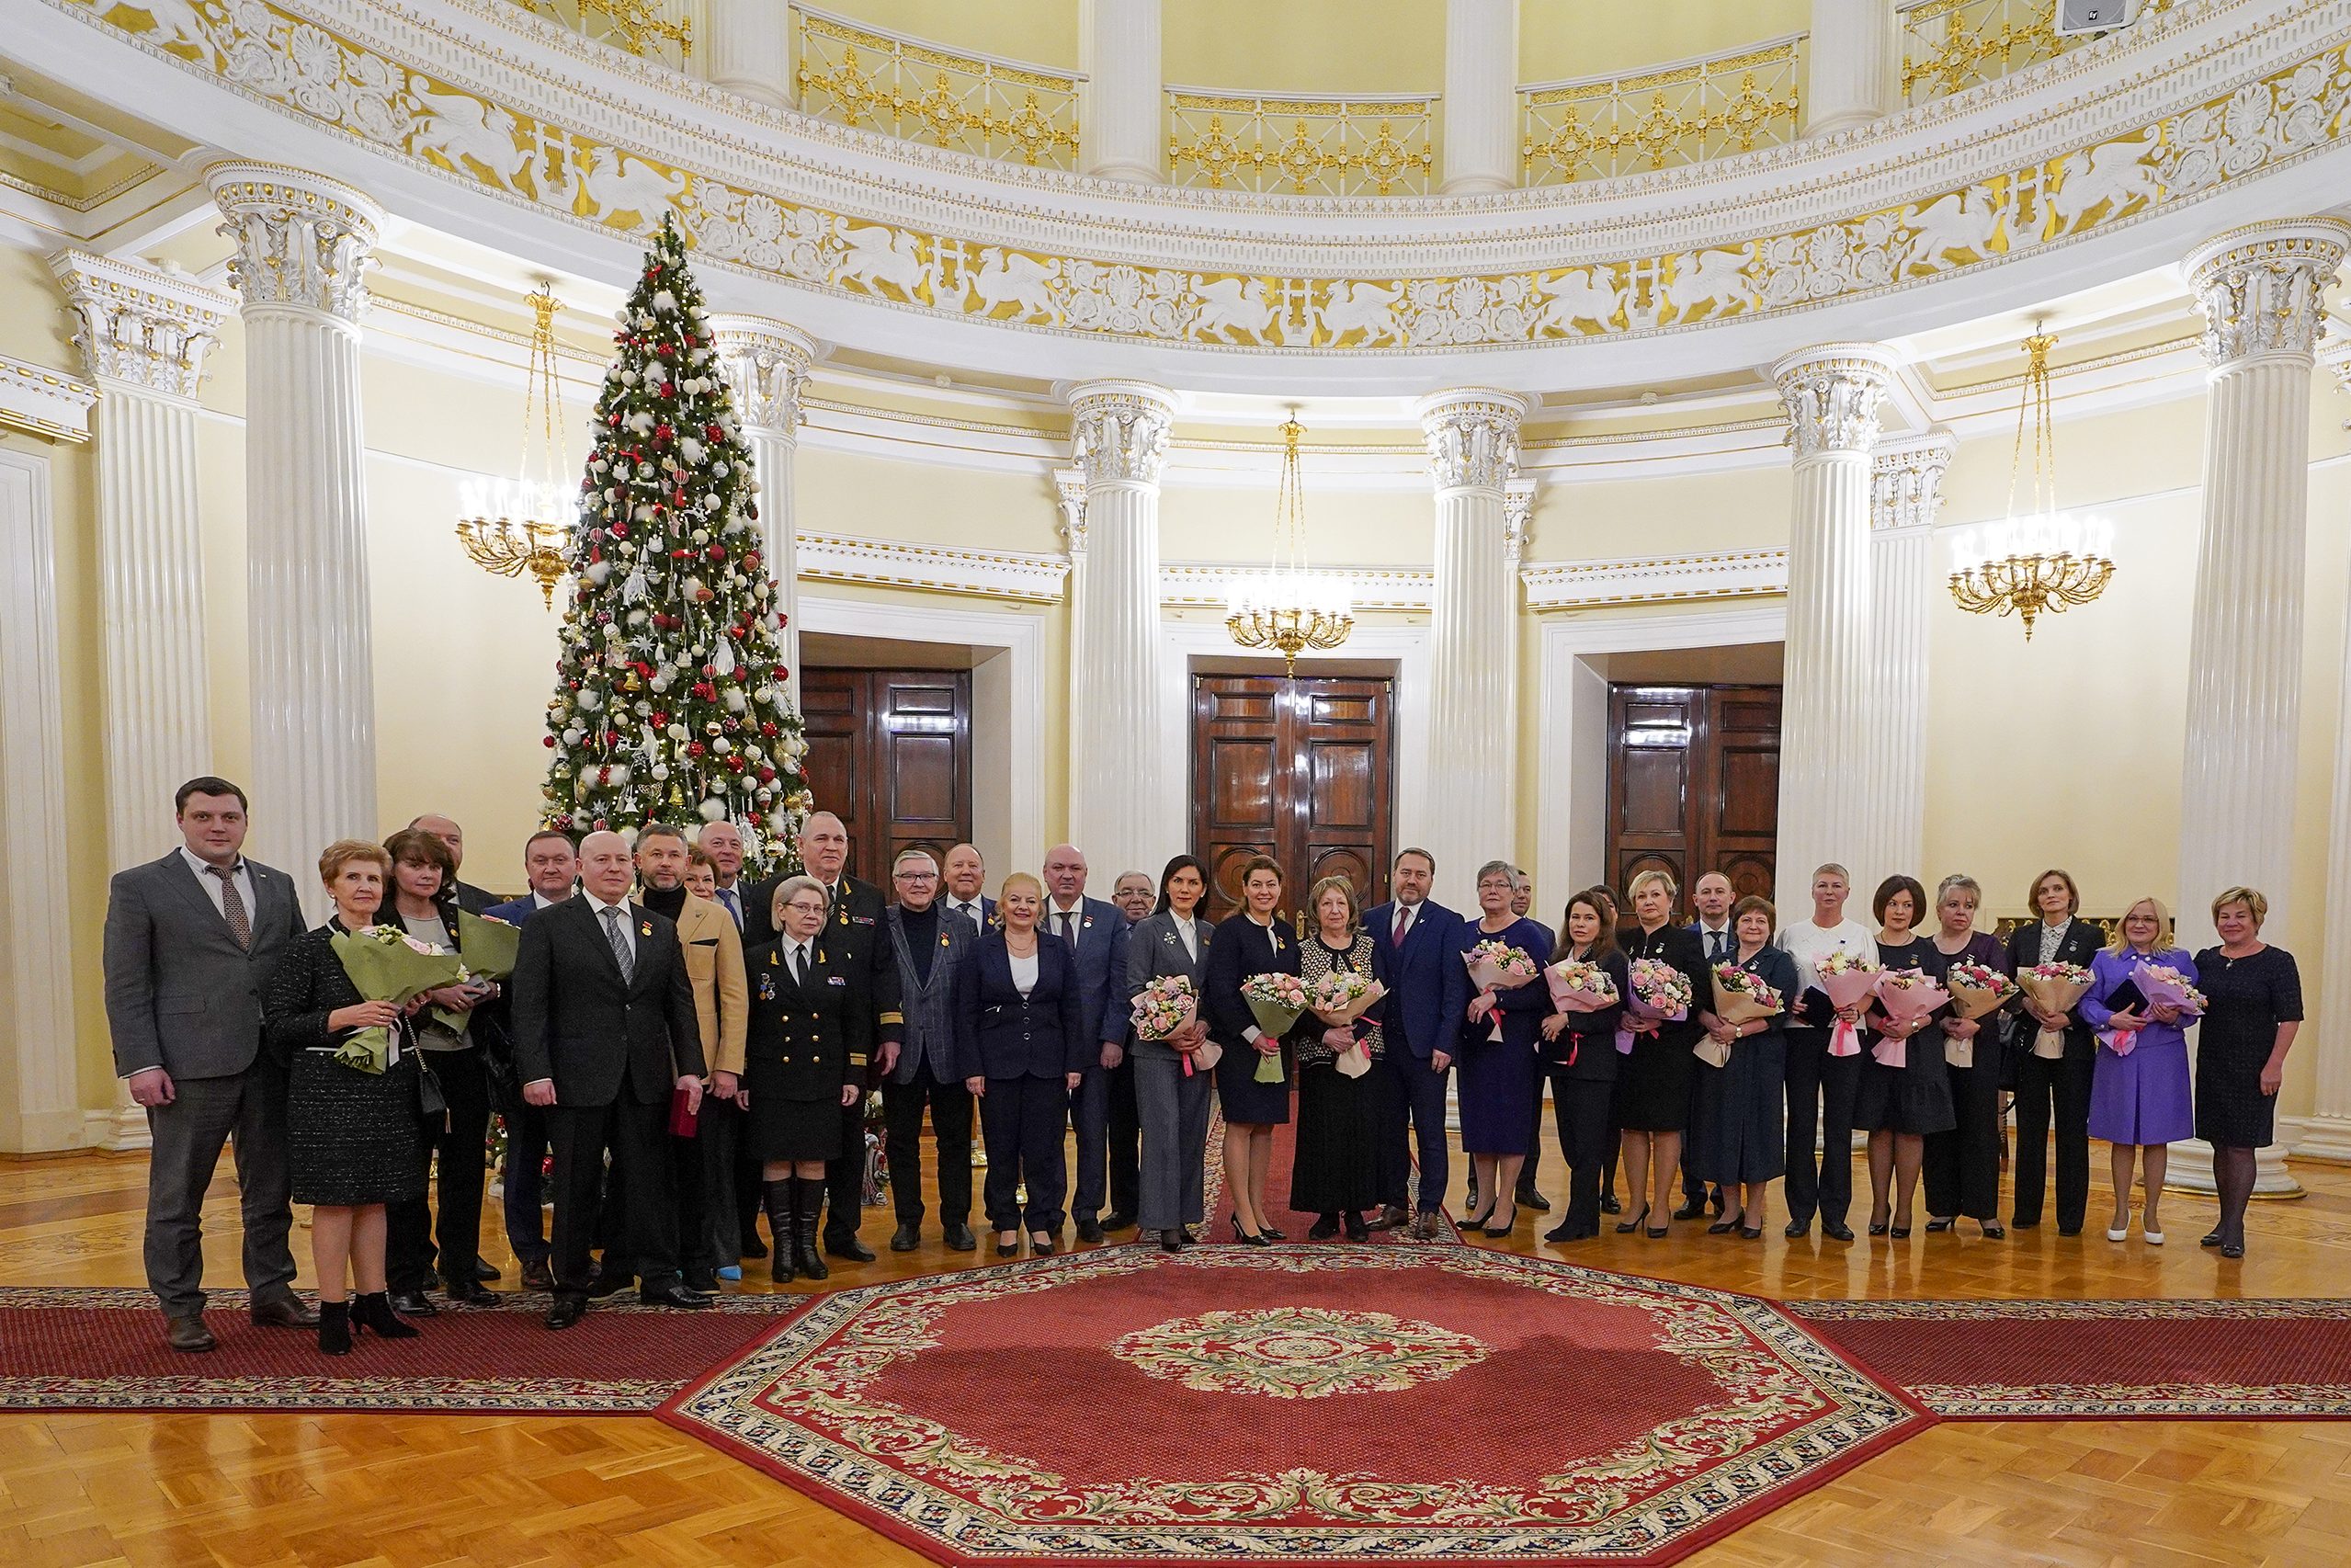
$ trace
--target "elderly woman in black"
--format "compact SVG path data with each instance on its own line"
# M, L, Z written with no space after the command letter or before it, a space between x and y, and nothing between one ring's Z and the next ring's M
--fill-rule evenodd
M2299 971L2290 952L2261 942L2260 930L2268 910L2266 896L2250 887L2232 887L2213 900L2211 915L2220 943L2197 954L2198 984L2208 999L2196 1064L2194 1111L2196 1135L2212 1143L2220 1203L2220 1223L2202 1242L2231 1259L2243 1256L2243 1215L2255 1181L2257 1150L2274 1141L2274 1115L2285 1062L2304 1015Z
M978 1098L988 1161L984 1199L999 1257L1016 1253L1024 1220L1033 1255L1055 1253L1068 1185L1064 1144L1070 1096L1099 1046L1085 1039L1081 986L1070 944L1041 938L1038 924L1044 899L1042 883L1023 872L1005 878L996 904L1000 923L982 935L971 961L956 975L957 1062L968 1089ZM1026 1210L1018 1200L1026 1185Z
M1297 1043L1298 1076L1297 1134L1290 1186L1290 1208L1318 1216L1307 1233L1313 1240L1327 1240L1344 1232L1349 1241L1363 1242L1369 1236L1361 1210L1379 1206L1380 1164L1377 1080L1367 1073L1351 1075L1339 1070L1339 1056L1361 1046L1361 1060L1377 1063L1384 1051L1376 1003L1347 1025L1328 1026L1312 1016L1302 1022ZM1351 881L1344 876L1328 876L1315 882L1308 903L1317 928L1300 946L1300 976L1310 986L1336 971L1372 977L1373 940L1361 927L1361 913Z
M751 994L739 1102L745 1114L741 1152L761 1166L763 1202L776 1242L771 1257L771 1278L777 1282L830 1277L818 1244L828 1162L843 1153L843 1109L857 1103L865 1074L866 1059L846 1044L843 1016L849 988L834 984L835 969L821 939L828 909L828 892L822 882L803 875L787 878L773 890L771 915L780 936L746 952L744 961Z
M320 1301L319 1347L328 1356L349 1353L353 1330L369 1330L388 1340L418 1335L391 1308L385 1280L386 1206L425 1196L426 1131L423 1121L419 1062L410 1017L426 999L407 1007L365 999L347 975L333 946L334 937L376 925L392 865L391 857L371 842L346 839L331 844L319 858L319 872L336 911L328 922L291 941L267 984L263 1010L267 1048L290 1064L287 1121L292 1201L312 1206L312 1248ZM391 1031L386 1070L377 1074L336 1060L336 1051L359 1030L379 1028ZM346 1271L358 1292L354 1302L346 1291Z

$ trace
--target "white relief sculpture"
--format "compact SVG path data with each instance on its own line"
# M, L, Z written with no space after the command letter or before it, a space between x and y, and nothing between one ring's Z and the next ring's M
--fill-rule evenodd
M894 288L907 302L918 302L926 274L918 238L912 233L878 225L850 226L844 222L840 233L846 248L838 263L836 281L862 286L869 292L880 294L884 286Z
M422 110L410 144L414 153L437 153L460 173L469 160L508 193L525 195L517 178L532 161L536 149L520 142L516 119L505 108L462 94L435 92L426 77L411 74L409 91Z
M1622 301L1622 290L1601 276L1596 268L1579 267L1538 286L1542 301L1531 323L1532 336L1577 335L1576 323L1589 322L1595 333L1607 331Z
M1319 308L1319 318L1328 347L1342 347L1348 335L1360 331L1364 335L1360 343L1352 347L1369 347L1406 343L1405 335L1397 320L1396 308L1403 297L1403 290L1361 281L1342 281L1333 284L1329 301Z
M1236 344L1270 343L1277 310L1260 279L1221 278L1203 279L1196 276L1190 279L1192 291L1198 303L1192 324L1192 335L1201 340L1232 342Z
M1973 189L1953 191L1914 211L1907 221L1913 232L1893 270L1897 278L1917 272L1934 273L1953 263L1963 264L1986 256L2002 217L2002 209L1982 192Z
M1749 259L1744 252L1709 250L1682 258L1664 288L1664 302L1674 311L1676 323L1686 324L1704 314L1721 316L1754 304L1754 290L1743 270Z
M150 44L165 48L179 45L192 46L205 63L212 64L218 57L207 28L189 0L116 0L116 10L131 12L145 16L151 24L142 37Z
M2052 239L2075 228L2090 211L2104 204L2107 221L2121 216L2141 200L2152 203L2161 199L2161 184L2154 160L2162 145L2160 129L2150 125L2140 136L2111 142L2073 153L2063 161L2061 182L2045 196L2045 206L2053 220L2048 236Z
M598 222L610 222L622 212L633 216L642 227L652 228L667 212L685 187L684 176L669 175L614 149L598 146L580 171L580 184L596 209L593 215Z
M979 252L980 267L962 272L964 310L992 319L1053 321L1056 313L1051 289L1054 267L1025 255L989 245ZM1007 303L1015 308L1011 318L998 317L994 313ZM979 301L976 312L972 311L973 301Z

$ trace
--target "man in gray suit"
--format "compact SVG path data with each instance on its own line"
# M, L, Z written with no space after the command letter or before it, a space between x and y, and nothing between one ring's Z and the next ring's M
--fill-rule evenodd
M242 1202L243 1263L253 1322L265 1326L316 1327L317 1318L292 1295L286 1067L264 1051L260 995L267 978L301 923L294 888L287 874L245 859L246 797L233 782L206 775L181 786L175 801L184 845L157 861L119 871L111 881L104 934L105 995L116 1069L148 1116L153 1142L143 1254L149 1283L166 1317L168 1343L181 1352L210 1351L218 1344L203 1321L200 1208L225 1142L233 1143Z
M907 1253L918 1247L925 1209L921 1187L920 1136L926 1105L929 1110L937 1160L937 1176L945 1244L951 1251L974 1252L977 1244L969 1224L972 1198L971 1164L973 1099L953 1064L955 979L979 942L979 928L943 903L940 868L926 851L902 851L892 871L895 902L882 919L898 969L903 1033L894 1063L888 1062L889 1045L882 1046L887 1075L881 1089L887 1126L885 1147L897 1225L891 1250Z

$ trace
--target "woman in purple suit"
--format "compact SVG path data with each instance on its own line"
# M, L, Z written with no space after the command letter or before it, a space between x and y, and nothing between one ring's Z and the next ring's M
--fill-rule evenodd
M1528 1131L1541 1094L1539 1071L1540 1024L1551 1008L1548 989L1535 972L1524 983L1503 989L1480 990L1471 996L1460 1027L1458 1060L1462 1147L1475 1167L1481 1207L1460 1221L1460 1229L1495 1238L1509 1235L1517 1220L1517 1177L1529 1146ZM1482 918L1464 924L1460 935L1461 963L1481 942L1494 941L1521 952L1538 967L1547 961L1551 944L1549 932L1537 922L1512 914L1515 871L1505 861L1494 860L1482 867L1476 881ZM1514 1195L1505 1215L1496 1220L1504 1193Z
M2136 901L2123 915L2116 941L2095 955L2092 986L2081 1004L2081 1016L2096 1032L2097 1047L2089 1107L2089 1135L2110 1142L2116 1210L2106 1234L2117 1243L2128 1235L2134 1154L2144 1182L2145 1199L2141 1221L2143 1238L2152 1245L2164 1243L2158 1213L2170 1142L2194 1136L2189 1065L2180 1011L2173 1006L2150 1004L2132 978L2142 964L2166 966L2193 982L2197 971L2192 956L2174 947L2173 922L2166 906L2152 896ZM2127 1054L2115 1049L2127 1041Z

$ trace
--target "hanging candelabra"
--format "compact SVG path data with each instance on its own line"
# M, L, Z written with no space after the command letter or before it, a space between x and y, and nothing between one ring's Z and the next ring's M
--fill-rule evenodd
M562 304L552 297L551 285L544 285L528 297L535 317L526 392L521 453L515 481L469 481L461 495L462 515L455 530L471 561L494 574L514 578L528 574L540 587L544 603L551 610L553 594L567 570L576 496L567 479L568 463L561 426L560 381L552 322Z
M1280 428L1285 448L1269 567L1237 577L1229 593L1226 626L1235 643L1246 649L1272 648L1284 656L1287 676L1294 676L1296 656L1308 650L1327 651L1342 645L1352 632L1351 585L1344 576L1311 572L1308 562L1300 445L1304 431L1293 410Z

